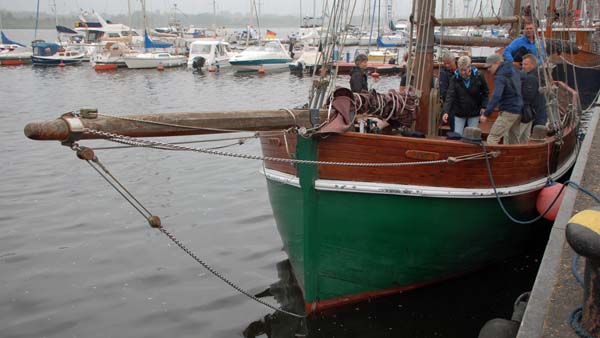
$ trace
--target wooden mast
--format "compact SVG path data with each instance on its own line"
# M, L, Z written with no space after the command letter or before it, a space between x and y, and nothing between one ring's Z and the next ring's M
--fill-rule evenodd
M513 39L519 35L521 31L521 20L520 20L516 22L515 22L511 25L511 29L509 33L510 34L510 38ZM515 0L514 3L513 15L519 17L520 19L521 11L521 0Z
M433 51L434 40L435 0L422 0L413 2L417 7L417 40L415 50L414 64L412 73L416 75L417 94L419 97L419 113L416 120L415 130L430 136L434 132L430 127L430 106L429 108L430 92L432 87ZM407 85L412 81L407 74Z

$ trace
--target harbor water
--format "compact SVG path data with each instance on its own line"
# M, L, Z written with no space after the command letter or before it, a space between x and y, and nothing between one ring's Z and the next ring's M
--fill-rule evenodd
M198 74L184 68L164 70L121 70L98 74L87 63L77 67L41 68L26 66L0 68L0 158L0 337L265 337L475 337L485 322L494 317L510 318L514 300L532 286L548 233L548 223L541 223L539 239L525 254L450 281L402 294L364 302L329 311L299 321L274 311L237 292L206 270L149 224L85 162L78 159L72 150L58 143L27 140L22 131L27 122L52 119L83 107L96 107L101 114L122 115L161 112L199 112L290 108L305 105L313 79L284 72L272 74L236 74L229 71ZM293 283L268 201L265 179L259 172L262 162L187 152L171 152L146 148L97 149L98 158L152 213L162 218L163 226L205 262L250 294L259 294L265 302L293 311L302 311L301 292ZM195 141L190 146L204 148L226 146L225 151L260 155L259 143L251 138L241 145L229 134L165 139L161 141ZM369 81L380 92L399 86L398 75ZM111 147L117 144L101 141L81 142L91 147ZM349 76L338 77L339 85L348 86ZM239 133L234 138L252 135Z

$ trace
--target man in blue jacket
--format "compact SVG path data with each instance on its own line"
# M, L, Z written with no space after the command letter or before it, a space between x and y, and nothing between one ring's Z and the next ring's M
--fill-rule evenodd
M537 57L538 61L538 64L540 64L542 59L546 57L546 55L543 44L538 41L541 54L539 56L536 46L536 31L535 26L533 22L526 22L524 28L524 34L520 37L513 40L505 49L502 56L503 56L505 61L514 62L513 54L522 47L526 48L530 53Z
M504 143L515 142L519 139L521 118L523 103L521 91L521 85L524 74L513 67L512 63L504 60L502 56L498 54L492 54L486 58L486 66L491 74L495 75L494 82L494 91L491 99L490 99L484 112L480 119L481 122L486 122L496 106L501 110L489 133L487 140L488 144L498 144L508 131L508 139L504 139Z

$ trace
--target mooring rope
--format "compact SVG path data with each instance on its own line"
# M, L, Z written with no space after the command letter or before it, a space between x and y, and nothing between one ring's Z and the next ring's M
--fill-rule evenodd
M141 214L151 227L157 229L166 236L193 259L216 277L237 291L243 294L253 300L273 310L298 318L305 318L304 315L293 313L274 306L254 296L231 281L214 269L174 236L174 235L164 228L159 217L151 213L100 161L91 148L81 147L76 143L71 146L72 150L76 152L79 158L86 161L99 175L123 197L129 204Z
M496 157L500 155L500 152L490 152L486 157L486 152L463 155L439 160L410 162L388 162L378 163L356 162L346 162L320 161L273 157L220 151L211 149L190 147L173 144L135 138L108 132L85 128L84 132L90 133L108 138L108 140L126 144L137 145L145 145L145 147L167 150L178 150L196 152L220 156L263 161L268 161L295 164L325 165L336 166L363 167L396 167L426 165L441 164L446 163L450 164L464 161L485 159L489 156Z

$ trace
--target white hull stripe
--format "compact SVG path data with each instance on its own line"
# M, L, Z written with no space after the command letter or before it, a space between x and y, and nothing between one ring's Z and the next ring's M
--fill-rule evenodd
M366 182L348 181L318 179L314 182L316 190L327 191L360 193L394 195L445 198L491 198L495 197L494 189L488 188L462 188L438 187ZM497 188L498 194L503 197L519 195L541 189L547 182L546 178L543 178L526 184L508 187ZM299 177L266 168L260 171L270 180L300 188ZM576 159L577 152L575 150L570 158L552 175L552 179L556 179L564 175L572 166Z

